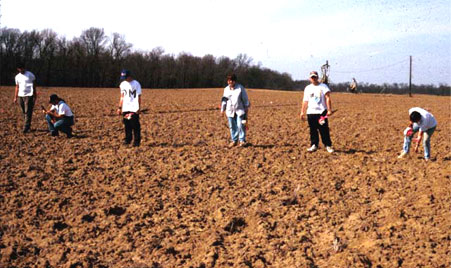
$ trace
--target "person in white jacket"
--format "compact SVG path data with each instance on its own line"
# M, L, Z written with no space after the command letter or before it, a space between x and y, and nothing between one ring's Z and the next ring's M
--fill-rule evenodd
M231 142L228 147L232 147L238 145L242 147L246 145L246 128L247 116L250 105L247 93L244 87L240 84L236 83L238 77L234 74L227 75L227 80L228 86L224 88L221 107L221 114L225 114L227 116L230 130L231 138Z

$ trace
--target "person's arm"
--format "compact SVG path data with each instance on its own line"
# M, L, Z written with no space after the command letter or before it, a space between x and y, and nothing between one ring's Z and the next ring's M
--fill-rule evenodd
M36 101L38 96L37 95L36 80L36 76L35 78L34 74L32 74L31 77L33 84L33 98L36 103Z
M306 119L303 117L305 116L308 105L308 101L303 101L300 115L301 120L302 120Z
M17 83L15 88L14 101L13 99L14 103L17 103L18 93L19 89L19 85Z
M220 111L221 115L225 114L228 98L227 96L226 98L226 92L227 88L228 87L224 88L223 95L221 99L221 107Z
M64 117L64 115L59 115L56 111L56 109L52 109L53 107L51 109L47 110L46 111L44 107L42 107L44 115L45 114L50 115L52 119L58 119Z
M420 129L418 133L417 139L415 140L416 142L414 150L416 152L418 152L419 144L420 144L423 137L423 133L425 133Z
M245 90L243 86L242 91L242 98L243 104L245 108L246 114L248 110L249 109L251 104L250 103L246 90Z
M37 99L38 98L37 91L35 83L33 83L33 96L35 103Z
M117 110L117 114L120 115L122 113L122 109L124 94L125 93L121 92L121 95L118 108Z
M66 115L62 114L61 115L59 114L54 110L52 111L49 112L49 113L53 118L58 119L62 118Z
M327 114L328 116L332 115L332 109L331 102L330 91L326 93L325 96L327 110Z
M136 113L139 114L141 109L141 95L142 94L138 95L138 101L139 107Z

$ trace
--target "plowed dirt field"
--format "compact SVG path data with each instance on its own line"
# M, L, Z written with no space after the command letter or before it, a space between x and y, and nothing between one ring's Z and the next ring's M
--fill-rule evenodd
M14 88L0 86L0 267L324 267L451 267L451 103L449 97L418 95L412 96L332 93L333 106L336 111L330 119L331 135L335 153L327 153L322 144L316 153L306 153L310 143L307 123L299 119L302 92L271 91L250 89L248 93L252 105L249 117L248 148L227 148L229 133L225 118L221 117L218 108L223 89L163 90L143 89L142 142L139 149L122 145L123 125L120 117L114 114L119 98L119 89L42 88L36 105L30 133L21 134L23 120L19 107L12 104ZM408 109L415 106L427 108L435 115L439 125L431 140L432 162L422 160L422 148L407 159L397 160L403 141L402 133L408 122ZM66 101L76 114L75 137L69 140L64 135L50 137L39 104L48 105L48 96L55 92Z

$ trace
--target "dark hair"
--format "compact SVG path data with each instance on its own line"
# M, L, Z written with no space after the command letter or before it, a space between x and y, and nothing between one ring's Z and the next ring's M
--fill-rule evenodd
M16 64L16 68L19 69L24 69L25 67L25 66L24 62L19 62Z
M421 117L421 114L419 112L415 111L411 113L410 116L410 121L415 122L416 122L420 121Z
M227 76L227 80L237 81L237 78L236 74L232 73L234 74L228 74Z

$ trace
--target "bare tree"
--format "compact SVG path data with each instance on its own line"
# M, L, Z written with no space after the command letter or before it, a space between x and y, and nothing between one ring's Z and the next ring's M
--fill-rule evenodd
M126 42L124 36L117 33L113 33L113 35L110 39L110 44L108 48L110 56L115 60L121 60L125 58L131 51L132 46L133 45Z
M103 29L101 29L92 27L88 29L83 31L80 37L80 39L85 48L88 55L93 56L99 56L101 52L103 52L107 39Z

